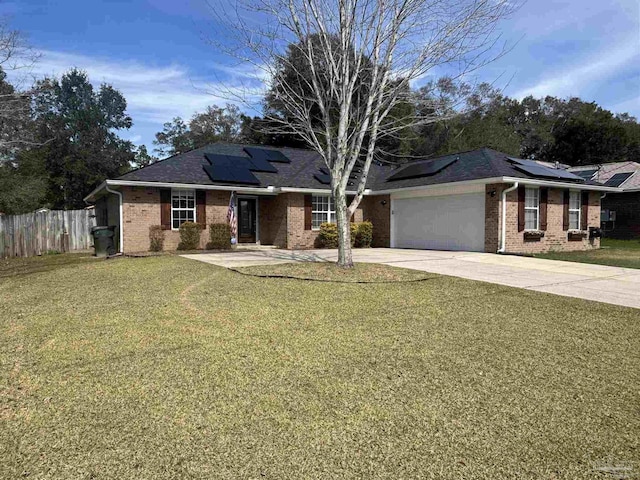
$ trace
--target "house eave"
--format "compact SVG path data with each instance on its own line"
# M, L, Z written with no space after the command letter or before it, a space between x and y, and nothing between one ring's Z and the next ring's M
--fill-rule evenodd
M170 182L132 181L134 180L119 180L106 180L86 197L84 199L85 202L90 202L94 200L95 196L99 191L107 186L121 187L125 186L136 187L178 188L203 190L226 191L235 191L241 194L248 193L256 195L272 195L278 193L278 189L272 186L262 187L251 187L235 185L221 185L199 184L174 183Z
M535 179L530 179L515 177L502 177L502 182L509 183L519 182L519 184L523 185L544 186L556 188L571 188L579 190L592 191L612 192L615 193L623 191L619 188L595 185L577 184L566 182L559 182L547 180Z
M121 187L126 186L139 187L178 188L221 191L235 191L241 194L268 195L273 195L281 193L302 193L311 194L315 193L322 194L330 193L330 189L323 188L276 187L272 186L262 187L253 187L229 185L194 184L124 180L106 180L83 199L87 203L94 202L97 194L106 187ZM640 191L640 189L624 189L604 186L576 184L536 179L527 179L515 177L492 177L467 181L440 183L436 184L375 190L366 189L363 195L378 195L421 190L439 189L457 186L490 184L499 183L511 183L518 182L523 185L544 186L558 188L574 188L582 190L618 193L625 192ZM356 195L356 190L347 190L346 195Z

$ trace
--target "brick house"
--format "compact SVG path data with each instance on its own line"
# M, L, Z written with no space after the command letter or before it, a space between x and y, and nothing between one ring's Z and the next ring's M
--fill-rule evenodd
M509 253L533 253L554 250L585 250L599 247L599 238L593 232L600 224L600 200L603 193L620 191L560 170L484 148L395 167L373 164L370 170L363 199L354 217L354 221L370 220L374 226L373 247L385 247L479 251ZM329 187L330 177L320 156L309 150L228 144L215 144L174 156L104 182L86 197L85 201L96 204L97 225L118 225L119 251L127 253L149 250L149 226L160 224L165 231L165 249L175 249L179 241L178 227L188 220L202 224L201 248L208 242L208 224L226 221L232 192L236 201L235 210L238 223L238 242L276 246L289 249L306 249L315 247L320 223L334 221L335 215ZM360 172L356 166L347 194L354 195Z
M606 235L615 238L640 238L640 163L628 161L594 165L589 165L569 168L568 170L588 180L596 181L607 186L616 187L620 189L618 193L609 193L602 199L601 212L601 226Z

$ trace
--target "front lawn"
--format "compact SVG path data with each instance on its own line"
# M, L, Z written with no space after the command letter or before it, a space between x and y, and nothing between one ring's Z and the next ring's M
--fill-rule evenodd
M322 478L545 479L614 478L608 471L637 475L640 467L640 311L450 277L405 283L369 284L320 282L250 276L175 256L100 261L64 256L27 261L29 269L0 265L0 478L148 478Z
M553 252L536 255L536 257L557 260L606 265L630 268L640 268L640 240L619 240L603 238L601 241L601 249L581 252Z

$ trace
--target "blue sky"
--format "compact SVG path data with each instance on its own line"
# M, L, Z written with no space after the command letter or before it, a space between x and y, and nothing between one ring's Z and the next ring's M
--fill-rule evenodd
M179 115L186 119L212 103L223 105L226 100L213 96L211 85L223 82L231 86L242 83L248 70L217 52L205 41L211 34L212 18L204 0L133 0L129 1L77 0L0 1L0 14L9 15L12 27L21 30L43 55L31 73L35 76L58 75L74 66L87 70L93 83L109 82L125 95L135 125L121 136L151 148L155 132L161 130L163 123ZM628 112L640 118L640 3L634 0L530 0L511 17L501 23L503 38L517 45L505 56L477 73L480 80L495 81L509 95L519 97L527 95L579 96L585 100L594 101L615 112Z

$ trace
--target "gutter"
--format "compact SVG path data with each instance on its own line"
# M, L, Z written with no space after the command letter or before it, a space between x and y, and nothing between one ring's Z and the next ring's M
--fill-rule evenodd
M497 253L501 254L506 252L506 224L507 208L506 197L508 193L517 189L520 183L517 180L511 187L503 191L501 195L502 199L502 205L501 228L500 245Z
M519 178L517 177L502 177L502 182L505 183L515 182L524 185L545 186L555 188L572 188L577 190L592 191L615 192L622 192L623 190L617 187L611 187L595 185L574 184L544 180Z
M124 239L123 232L124 223L123 218L123 197L122 192L115 190L111 189L108 184L105 184L106 191L110 193L118 195L119 199L119 249L120 253L124 253L123 243Z
M316 193L323 194L330 193L330 189L314 188L279 187L272 186L262 187L247 187L228 185L194 184L121 180L106 180L83 199L88 203L92 202L96 194L105 187L114 186L120 186L170 188L177 188L222 191L235 191L242 193L260 195L273 195L281 193ZM390 194L401 192L448 188L456 186L502 183L510 183L514 182L523 185L545 186L555 188L573 188L588 191L597 191L618 193L636 191L640 191L640 189L626 189L594 185L572 184L543 180L514 177L493 177L468 181L443 183L427 185L376 190L367 189L363 192L364 196L373 195ZM349 190L345 194L354 195L358 192Z
M109 192L109 186L121 186L144 187L196 189L201 190L232 191L236 191L244 193L271 195L278 193L279 188L273 186L261 187L247 187L227 185L226 186L216 185L208 185L190 184L163 182L150 182L140 181L118 180L106 180L83 199L87 203L92 202L95 195L105 187Z

